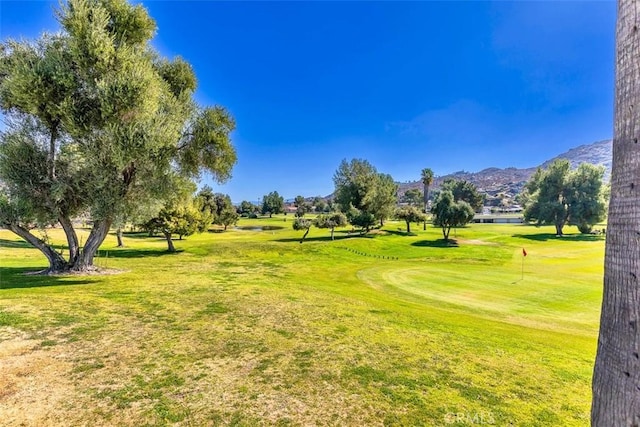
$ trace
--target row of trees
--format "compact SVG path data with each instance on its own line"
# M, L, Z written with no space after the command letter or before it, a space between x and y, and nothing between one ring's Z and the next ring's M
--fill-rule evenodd
M172 236L177 234L180 240L185 236L191 235L197 232L205 232L211 224L223 226L225 231L228 226L236 224L240 216L237 209L232 203L228 194L214 193L210 186L204 186L194 197L195 184L187 181L181 191L176 191L152 217L137 217L138 227L152 235L160 233L166 238L169 252L174 252L175 248L172 241Z
M442 228L444 238L448 239L451 228L464 225L473 219L475 211L482 208L483 199L474 185L466 181L448 180L444 181L431 209L429 211L428 199L429 187L433 180L433 172L429 169L423 169L422 174L424 193L417 189L408 191L404 194L403 201L409 203L407 207L397 208L397 186L390 175L378 173L374 167L365 160L354 159L349 162L343 160L334 176L335 191L334 199L339 210L345 214L348 221L353 226L362 228L366 232L376 223L383 225L384 220L392 216L405 221L409 233L411 223L422 223L426 225L426 213L430 211L433 215L433 224Z
M304 217L305 214L312 212L320 213L321 212L328 213L333 211L335 207L332 202L328 202L320 197L316 197L309 201L304 197L300 195L295 197L293 205L296 207L295 217ZM284 212L285 206L284 198L276 191L273 191L263 197L261 211L262 214L270 216ZM250 203L244 201L241 203Z

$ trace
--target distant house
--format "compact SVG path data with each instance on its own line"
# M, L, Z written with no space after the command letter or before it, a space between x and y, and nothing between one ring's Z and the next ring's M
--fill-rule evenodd
M475 214L473 221L475 223L488 223L511 224L521 224L524 222L522 216L503 215L487 214Z
M296 213L297 211L297 207L293 205L286 205L284 208L284 212L287 213Z

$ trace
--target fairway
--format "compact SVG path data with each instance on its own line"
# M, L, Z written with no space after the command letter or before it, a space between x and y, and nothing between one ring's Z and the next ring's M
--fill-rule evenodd
M591 375L597 339L603 269L604 237L579 235L575 227L566 227L566 237L556 239L551 228L520 225L474 224L451 233L458 245L445 245L440 229L416 227L410 236L400 231L405 224L391 221L366 237L337 228L335 242L329 239L329 231L313 228L303 244L298 243L303 232L291 230L291 219L275 218L241 219L237 228L211 231L174 242L178 253L167 253L165 240L139 233L124 233L125 248L117 248L114 234L108 235L95 262L110 274L47 277L27 273L47 267L43 256L8 231L0 230L0 420L2 425L184 425L282 425L452 425L581 426L588 425ZM62 230L48 230L49 237L62 246Z

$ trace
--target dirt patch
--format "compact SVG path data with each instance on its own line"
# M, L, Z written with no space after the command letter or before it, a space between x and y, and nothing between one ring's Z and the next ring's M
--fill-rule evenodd
M0 343L0 418L4 426L35 426L58 425L65 420L55 415L59 409L75 399L73 388L68 379L71 366L69 362L46 351L39 348L39 340L29 339L25 334L3 328L2 335L4 339ZM10 334L14 337L7 338Z
M90 269L83 271L50 272L47 270L35 271L29 272L25 272L24 275L44 275L56 277L63 277L72 276L76 277L89 276L99 276L114 275L124 273L130 270L111 269L107 268L94 267Z
M457 242L460 244L479 245L483 245L494 246L498 245L496 243L479 240L475 239L467 240L458 239Z

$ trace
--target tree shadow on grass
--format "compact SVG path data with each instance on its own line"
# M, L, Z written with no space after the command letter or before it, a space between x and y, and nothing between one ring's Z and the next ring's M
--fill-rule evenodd
M538 234L515 234L511 236L515 238L520 238L529 240L540 241L558 240L567 241L578 241L582 242L587 241L605 241L605 235L579 234L565 234L562 236L558 236L552 233L540 233Z
M100 250L96 257L98 259L104 259L105 257L112 258L134 258L155 257L168 256L176 254L183 252L183 249L178 249L174 252L170 252L166 249L114 249L112 250Z
M414 237L418 235L417 233L411 232L407 233L405 228L405 231L397 230L390 230L386 229L385 232L389 234L401 236L407 236L411 237L412 236Z
M446 248L456 248L460 246L455 239L443 240L445 239L438 239L436 240L422 240L411 243L412 246L421 247Z
M34 247L25 241L21 240L15 241L17 240L0 239L0 247L7 248L32 248Z
M0 248L9 248L32 249L37 249L29 243L23 240L16 240L0 239ZM64 251L66 248L66 246L58 244L50 245L58 251Z
M0 291L7 289L33 288L38 287L60 286L79 285L84 285L92 283L89 277L69 275L46 275L37 273L45 268L40 269L31 267L0 267Z
M340 235L336 232L334 240L335 241L357 238L365 238L370 239L375 237L372 235L362 235L355 233L347 235ZM305 238L303 244L304 242L325 241L332 241L330 236L318 236L314 237L309 237ZM301 237L296 238L288 238L274 239L273 241L286 243L293 242L300 242Z
M126 232L127 231L123 232L123 238L142 239L164 239L164 237L160 235L155 234L157 235L150 236L148 232L140 231L132 231ZM114 235L116 234L114 233L110 233Z

